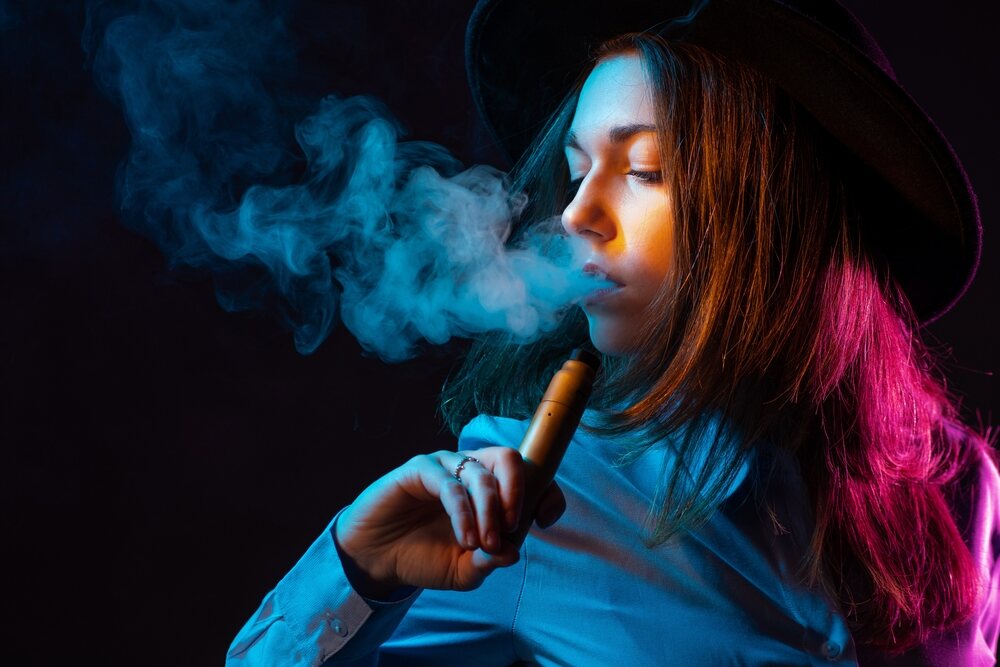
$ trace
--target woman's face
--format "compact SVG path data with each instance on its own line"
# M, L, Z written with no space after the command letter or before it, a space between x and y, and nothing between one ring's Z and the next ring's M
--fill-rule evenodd
M607 276L617 287L599 290L584 299L582 305L588 319L591 339L599 351L611 355L625 355L635 352L637 330L642 319L650 316L647 309L667 277L672 263L673 230L669 191L665 187L656 139L653 91L646 81L637 55L626 54L603 60L593 70L581 90L565 149L571 180L580 187L562 215L562 224L569 233L583 238L591 249L586 271Z

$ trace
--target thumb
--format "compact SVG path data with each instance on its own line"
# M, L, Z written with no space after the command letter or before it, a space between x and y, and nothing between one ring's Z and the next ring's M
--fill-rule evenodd
M488 553L482 549L477 549L471 553L469 563L475 573L466 584L472 583L473 587L478 587L487 576L500 567L506 567L517 563L520 559L520 550L518 546L510 542L504 541L499 551L495 553Z

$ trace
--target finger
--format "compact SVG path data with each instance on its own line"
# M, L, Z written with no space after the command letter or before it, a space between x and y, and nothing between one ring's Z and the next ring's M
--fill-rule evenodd
M505 447L498 447L483 451L483 461L488 467L492 464L492 471L497 480L497 484L504 516L504 528L506 532L515 532L520 519L525 492L524 460L516 449Z
M539 527L543 528L547 528L556 522L562 515L566 508L566 501L563 493L556 482L552 482L541 499L536 515L536 521Z
M500 549L501 507L500 497L496 478L491 471L478 462L469 461L461 472L461 480L467 489L471 499L482 547L492 553Z
M479 587L488 576L497 568L510 566L520 561L520 551L519 547L510 542L504 542L502 548L498 553L492 554L480 549L465 553L458 561L454 583L454 589L465 591L472 590Z
M474 508L465 486L440 464L440 457L433 455L418 456L413 462L421 483L430 495L438 498L442 506L449 517L454 535L459 545L468 550L477 549L480 545Z
M481 549L477 550L471 554L470 563L475 570L480 580L483 579L499 567L507 567L520 561L520 548L516 545L510 542L505 541L500 549L495 553L489 553Z

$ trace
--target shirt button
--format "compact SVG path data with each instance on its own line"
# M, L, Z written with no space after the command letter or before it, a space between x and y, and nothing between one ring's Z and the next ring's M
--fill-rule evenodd
M827 660L835 660L841 655L841 648L838 643L831 641L825 641L821 648L822 653Z
M348 634L348 630L346 624L336 617L333 617L328 620L329 627L338 635L342 637L346 636Z

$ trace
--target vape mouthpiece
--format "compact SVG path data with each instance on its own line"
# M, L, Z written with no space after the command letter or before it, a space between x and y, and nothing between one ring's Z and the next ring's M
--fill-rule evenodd
M553 480L571 439L578 426L592 391L593 383L600 363L597 354L582 348L576 348L570 357L554 375L531 421L519 448L526 465L526 494L519 529L507 538L520 546L533 521L541 498Z

